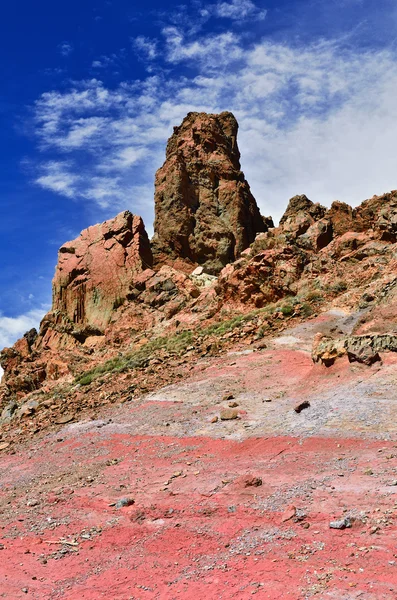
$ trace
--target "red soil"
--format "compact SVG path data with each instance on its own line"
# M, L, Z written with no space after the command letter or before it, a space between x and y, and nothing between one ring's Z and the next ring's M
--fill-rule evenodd
M0 597L17 598L85 600L109 599L246 598L256 594L266 599L341 598L390 599L397 598L396 487L390 485L396 475L397 453L394 443L343 439L252 438L239 442L201 438L141 437L111 432L111 425L82 434L56 434L16 455L3 457L1 499L3 509L1 542ZM341 531L328 528L330 521L348 515L355 518L352 528ZM123 497L135 499L135 505L119 509L110 505ZM246 486L247 474L262 478L262 486ZM299 516L283 522L283 514L293 504ZM64 539L77 545L49 544Z

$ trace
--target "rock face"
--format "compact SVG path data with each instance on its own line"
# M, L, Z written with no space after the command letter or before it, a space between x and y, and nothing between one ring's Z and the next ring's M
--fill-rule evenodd
M108 323L114 310L127 298L134 277L146 269L152 267L153 261L148 237L141 218L125 211L109 221L90 227L82 232L78 238L63 245L59 251L58 262L53 283L53 302L52 311L60 313L72 323L80 327L88 327L102 331Z
M238 260L224 268L220 274L216 290L224 302L232 301L261 307L284 297L304 297L304 287L308 299L315 296L327 296L347 289L358 290L376 278L386 277L386 282L391 280L396 269L395 245L397 238L397 191L379 196L375 196L353 209L342 202L334 202L330 209L314 203L304 195L296 196L291 199L279 226L257 236L250 249ZM389 315L388 320L394 320L396 300L392 299L394 310L390 310L391 297L384 301L383 313ZM390 332L390 323L387 327L382 333ZM370 331L363 326L362 332ZM380 321L385 324L385 317Z
M228 263L233 262L254 240L257 232L265 232L272 223L261 216L255 200L240 168L240 155L237 143L238 123L231 113L225 112L218 115L202 113L189 113L180 126L175 128L167 146L166 161L156 174L155 189L155 235L153 241L156 254L183 258L204 266L207 273L217 273Z
M85 229L77 239L62 246L53 283L53 306L41 323L39 333L32 329L11 348L1 351L0 362L5 374L0 386L0 412L9 418L16 402L36 400L36 394L55 388L59 381L69 384L82 374L109 361L123 372L126 366L120 358L158 338L167 340L170 335L189 342L186 352L195 351L197 331L218 331L210 343L197 346L201 356L218 351L219 321L238 313L252 312L260 321L258 337L284 319L303 319L327 306L358 314L351 336L322 337L314 339L313 360L330 367L340 356L369 365L379 361L384 352L397 352L397 330L395 317L397 308L397 191L371 198L355 209L337 201L328 209L302 195L293 197L277 228L262 218L240 168L236 120L230 112L217 115L190 113L168 142L166 162L156 175L156 211L155 236L151 247L141 218L127 211L104 223ZM174 340L169 348L169 357L176 355L179 342ZM143 368L154 366L148 358ZM31 411L35 404L27 404L26 410Z

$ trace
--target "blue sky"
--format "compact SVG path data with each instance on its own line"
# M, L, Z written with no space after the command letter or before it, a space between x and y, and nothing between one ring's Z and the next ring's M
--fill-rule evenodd
M127 208L142 216L151 234L153 218L153 182L156 169L163 163L166 139L189 110L233 110L240 123L239 141L243 168L263 214L280 218L290 196L304 192L312 199L329 205L335 198L355 204L372 195L397 188L396 142L397 136L397 62L396 58L397 8L391 0L225 0L158 3L154 0L144 2L76 0L65 2L16 0L2 4L0 23L1 83L0 106L0 197L2 212L0 227L1 277L0 298L0 346L9 345L38 321L51 303L51 282L59 246L87 226L110 217Z

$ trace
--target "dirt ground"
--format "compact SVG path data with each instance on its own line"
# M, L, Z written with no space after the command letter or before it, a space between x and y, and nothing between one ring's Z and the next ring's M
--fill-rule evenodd
M262 351L239 348L220 357L201 359L180 383L122 404L104 408L98 418L77 421L1 451L0 474L0 597L9 599L64 600L219 599L263 598L300 600L313 597L336 600L395 600L397 596L397 442L396 437L397 357L386 353L380 366L351 365L343 358L330 368L312 364L310 349L314 333L335 328L348 333L356 319L337 309L272 339ZM239 418L221 421L221 410L233 403ZM298 414L293 408L306 399L311 405ZM331 529L330 522L342 520L351 527Z

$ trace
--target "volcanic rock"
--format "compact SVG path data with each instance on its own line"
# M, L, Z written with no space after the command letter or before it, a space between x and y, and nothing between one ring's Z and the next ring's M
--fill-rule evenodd
M125 211L109 221L90 227L82 232L78 238L63 245L59 251L58 263L53 283L53 312L59 312L75 325L86 326L102 331L109 322L113 311L127 298L134 276L151 267L153 262L149 241L141 218Z
M218 115L202 113L189 113L180 126L174 128L174 133L168 141L165 164L156 173L154 250L157 257L179 257L204 266L207 273L217 273L228 263L233 262L254 240L257 232L265 232L272 223L261 216L255 200L240 168L240 155L237 143L238 124L234 116L227 111Z
M236 409L230 408L222 408L220 412L220 419L223 420L233 420L238 418L238 412Z

